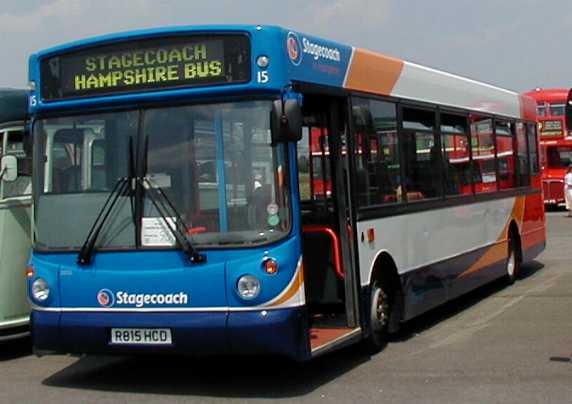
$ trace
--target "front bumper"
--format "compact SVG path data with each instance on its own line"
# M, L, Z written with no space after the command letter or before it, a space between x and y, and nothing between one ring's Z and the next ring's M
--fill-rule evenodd
M111 312L58 312L33 310L31 317L31 326L34 351L38 354L123 354L168 353L198 355L243 354L270 354L283 355L298 360L303 360L309 357L306 327L306 314L303 308L260 311L161 313ZM173 342L171 345L110 345L110 329L115 327L120 328L170 328Z

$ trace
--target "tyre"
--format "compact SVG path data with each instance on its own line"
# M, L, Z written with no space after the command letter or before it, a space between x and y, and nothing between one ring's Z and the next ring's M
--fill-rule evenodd
M506 279L509 284L514 283L518 276L520 268L519 249L519 245L517 239L512 231L509 238L508 247L508 254L505 266L506 275Z
M379 352L387 343L391 309L389 294L381 281L377 280L372 284L370 291L370 314L368 320L369 336L365 339L364 343L366 350L371 354Z

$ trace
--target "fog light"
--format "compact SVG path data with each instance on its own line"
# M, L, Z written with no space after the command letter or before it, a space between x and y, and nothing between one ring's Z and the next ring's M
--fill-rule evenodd
M239 296L243 299L247 300L251 300L255 298L259 295L261 287L260 282L255 276L249 275L244 275L238 280L237 285L237 289Z
M49 296L50 292L49 286L45 280L41 278L37 278L32 284L31 290L33 298L39 302L43 302L47 300Z

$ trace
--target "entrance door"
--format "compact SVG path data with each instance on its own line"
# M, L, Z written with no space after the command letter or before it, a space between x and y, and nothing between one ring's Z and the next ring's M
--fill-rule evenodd
M347 102L345 98L305 95L303 108L304 118L303 138L298 145L299 178L301 198L305 278L311 335L310 342L313 355L324 352L359 334L357 273L355 267L353 223L350 193L348 148Z

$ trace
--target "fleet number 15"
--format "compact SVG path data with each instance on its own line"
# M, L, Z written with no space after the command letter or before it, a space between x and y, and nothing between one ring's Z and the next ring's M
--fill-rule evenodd
M268 82L269 80L269 78L268 71L258 71L257 74L257 79L258 83L264 84Z

